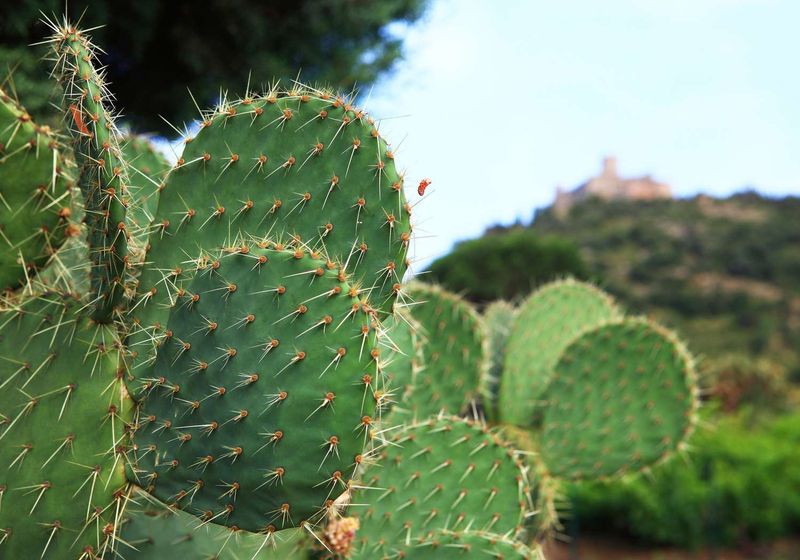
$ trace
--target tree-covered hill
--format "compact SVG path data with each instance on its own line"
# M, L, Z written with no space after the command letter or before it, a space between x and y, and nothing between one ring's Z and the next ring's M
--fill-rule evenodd
M739 354L766 358L784 367L796 379L800 379L800 197L774 199L747 192L722 199L700 196L688 199L645 202L589 200L574 206L566 218L558 219L550 209L539 210L529 226L494 227L479 241L471 241L473 254L477 243L483 243L485 252L498 245L500 236L519 235L515 231L524 228L538 237L563 240L576 244L591 276L633 310L653 315L678 329L689 340L693 351L710 358ZM472 291L461 280L460 289L469 295ZM473 281L479 287L483 280L478 273ZM439 271L438 278L447 283L445 274ZM432 265L433 270L441 269L440 261Z

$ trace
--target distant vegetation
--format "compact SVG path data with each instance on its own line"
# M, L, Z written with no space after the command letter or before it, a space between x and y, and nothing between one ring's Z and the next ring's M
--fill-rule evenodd
M493 227L483 238L462 243L449 255L432 264L433 278L479 302L492 297L519 298L553 273L548 260L531 257L526 267L514 265L496 269L492 266L499 248L511 245L515 254L523 251L515 244L526 239L535 246L577 247L583 264L575 258L576 274L594 279L632 310L650 314L678 329L696 352L710 359L734 352L779 363L796 381L800 378L800 198L770 199L748 191L722 200L701 196L690 199L644 202L591 200L575 205L565 219L559 221L548 208L538 212L530 226Z
M429 278L441 283L453 291L466 294L469 299L479 303L500 299L510 299L530 293L537 285L559 277L570 276L582 279L588 278L589 270L581 258L576 245L567 239L541 236L530 230L521 229L508 232L503 235L491 236L459 243L450 254L438 260L431 266Z

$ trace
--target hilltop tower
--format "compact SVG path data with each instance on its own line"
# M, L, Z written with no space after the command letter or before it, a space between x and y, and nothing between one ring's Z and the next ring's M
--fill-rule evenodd
M571 191L558 186L553 207L556 217L565 218L571 207L579 201L594 197L606 200L645 200L668 199L672 198L672 188L667 184L656 181L649 175L632 178L623 178L619 176L617 166L617 159L611 155L603 159L603 166L599 175L591 178Z

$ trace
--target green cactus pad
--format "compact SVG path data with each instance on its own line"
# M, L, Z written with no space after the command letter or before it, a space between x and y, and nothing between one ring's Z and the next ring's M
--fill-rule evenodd
M502 375L499 396L499 412L501 422L530 427L535 421L535 410L542 399L562 351L579 333L600 323L617 317L621 314L612 300L608 295L591 285L573 280L553 282L536 291L520 306L515 324L506 346L505 367Z
M410 408L418 420L442 411L452 414L459 414L476 396L485 360L485 347L480 319L470 304L459 297L439 287L416 283L408 287L407 293L412 301L407 310L420 326L419 335L423 342L424 370L418 374L413 400Z
M122 154L127 163L136 185L130 188L131 201L127 217L133 232L137 232L137 228L148 229L151 222L154 218L158 203L159 189L171 167L168 161L157 151L147 137L138 135L129 135L121 141Z
M125 502L124 449L126 424L130 419L133 407L119 375L119 342L112 329L94 324L77 314L78 302L53 296L44 296L19 303L5 302L8 308L0 313L0 498L0 558L40 558L57 560L100 557L113 546L117 519Z
M138 481L163 501L175 504L210 521L252 531L298 526L303 522L316 523L344 490L360 460L376 411L376 397L384 392L374 312L338 268L303 251L245 246L223 252L221 256L199 259L197 274L176 296L155 366L155 377L142 379L138 396L142 398L136 435Z
M506 346L516 318L516 309L510 302L499 300L492 303L485 309L482 317L486 344L486 359L484 371L482 372L479 389L485 415L489 421L495 422L498 417L497 409L500 387L500 382L504 365Z
M458 532L441 530L433 532L416 541L408 543L400 543L392 550L383 554L380 560L399 560L403 559L424 560L469 560L473 559L484 560L544 560L539 550L532 549L521 542L502 535L476 531L470 531Z
M117 546L119 558L125 560L160 560L170 558L184 558L188 560L301 560L307 558L307 535L303 529L289 529L268 534L256 534L208 523L204 524L195 517L179 510L171 509L162 504L151 503L139 495L137 500L142 505L130 504L126 510L121 530L120 542Z
M27 112L0 89L0 290L14 289L26 283L29 277L51 257L54 252L74 230L70 222L70 183L65 176L60 144L47 127L40 127L33 123Z
M406 417L412 409L414 388L424 359L421 339L417 332L419 327L415 320L402 309L397 309L394 314L384 322L386 336L382 341L389 350L385 364L386 384L389 389L389 396L388 401L391 407L384 415L384 423L390 425Z
M625 319L601 325L584 333L564 350L547 393L548 401L541 439L541 458L553 475L572 479L609 477L643 469L666 458L684 444L694 426L697 406L697 389L692 358L673 334L661 327L641 319Z
M134 318L144 332L133 336L136 341L163 336L167 284L184 282L185 275L171 276L176 269L185 268L186 254L215 250L243 239L297 240L345 268L356 283L369 291L369 298L381 314L390 311L406 267L406 254L410 238L409 209L402 190L403 179L396 171L392 153L370 117L343 100L321 92L301 90L223 104L206 119L199 133L188 143L175 169L170 173L161 192L150 235L150 249L140 281L141 304L136 307ZM140 347L137 360L150 360L153 354Z
M527 512L529 491L525 468L513 453L497 435L478 423L454 417L443 417L408 426L395 434L381 454L376 467L367 469L364 475L365 489L354 492L353 502L364 506L351 508L352 513L360 516L360 528L357 533L354 558L377 558L394 550L403 543L424 537L428 532L444 528L455 530L482 530L514 535L520 532Z
M55 29L50 39L53 49L54 71L65 91L63 102L67 127L73 139L73 152L80 169L78 184L85 199L85 220L91 266L90 273L91 291L89 300L91 318L100 323L112 323L117 317L117 312L122 305L128 268L127 244L129 235L126 218L130 183L126 164L119 147L120 134L114 123L114 117L110 105L111 96L106 87L104 69L96 67L95 48L83 32L68 24L59 27L51 23Z

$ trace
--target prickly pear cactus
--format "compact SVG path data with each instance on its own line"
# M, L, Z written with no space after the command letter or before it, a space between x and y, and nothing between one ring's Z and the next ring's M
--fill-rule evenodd
M0 290L12 290L24 285L52 256L65 239L77 233L77 228L70 222L71 182L65 174L65 164L62 154L62 148L54 134L46 127L37 126L26 111L0 88Z
M499 415L502 422L528 427L535 422L537 405L541 410L543 395L551 379L554 367L558 361L564 348L582 331L600 323L618 317L620 313L610 296L591 285L573 280L565 280L552 283L536 291L520 306L514 329L507 341L504 369L499 394Z
M284 92L273 91L262 97L222 103L214 112L203 116L202 130L186 144L185 151L163 186L150 235L150 247L140 279L138 300L132 317L140 331L133 336L138 366L133 373L147 372L154 356L146 342L163 338L168 309L174 298L175 288L191 277L186 262L198 254L245 241L264 240L300 244L321 254L341 268L365 291L380 316L390 312L406 268L406 254L410 238L409 211L402 190L403 180L395 168L393 152L381 137L372 119L348 101L322 91L301 89Z
M116 523L122 511L126 495L126 482L124 473L125 425L130 421L133 405L125 390L121 375L120 341L112 328L94 324L79 313L80 304L70 296L44 295L19 302L6 301L0 315L0 496L3 500L0 512L0 558L98 558L113 549Z
M499 300L492 303L484 310L483 315L484 338L486 346L486 358L484 370L481 376L479 390L485 415L489 421L495 422L498 418L497 408L507 342L515 322L517 309L510 303L503 300Z
M437 286L414 284L407 289L410 300L407 310L420 326L418 330L423 346L424 370L418 374L412 406L413 415L419 420L442 411L457 415L471 403L476 395L485 360L485 347L480 319L470 304L459 297Z
M541 458L553 475L571 479L608 477L642 469L667 458L684 445L696 422L697 386L692 358L675 335L663 328L642 319L624 319L606 323L585 332L567 347L556 366L547 394L548 405L545 412L541 438Z
M330 511L360 463L370 430L379 413L375 395L383 389L375 314L341 268L302 249L261 248L256 245L242 245L220 254L197 259L194 278L176 293L154 369L156 376L141 379L137 394L142 400L136 433L138 481L162 501L177 504L207 520L251 531L299 526L303 522L317 523Z
M351 557L359 559L393 557L406 545L426 536L429 532L440 529L488 531L515 536L522 531L526 515L530 510L526 469L510 448L486 427L475 422L453 417L442 417L407 426L394 434L378 458L378 467L367 469L364 478L365 487L354 494L353 502L367 505L354 511L360 518L360 526Z
M150 501L144 496L139 495L135 497L140 504L130 504L126 510L120 537L120 542L117 546L120 558L127 560L158 560L174 557L178 558L212 560L301 560L306 558L307 536L303 529L286 530L278 533L258 534L202 523L190 514Z

